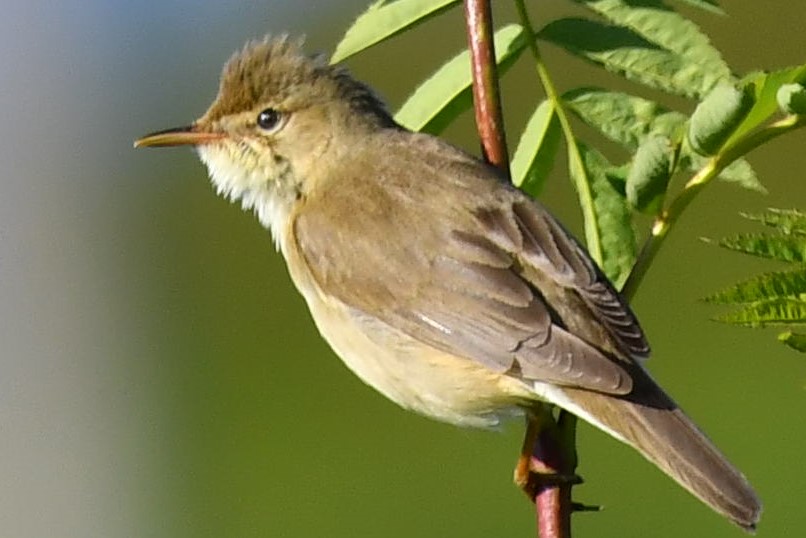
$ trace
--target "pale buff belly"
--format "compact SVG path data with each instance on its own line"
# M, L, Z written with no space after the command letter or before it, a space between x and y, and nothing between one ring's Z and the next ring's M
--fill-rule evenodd
M401 406L441 421L467 426L488 427L497 425L503 417L519 413L519 405L536 397L523 382L490 370L477 362L447 354L421 343L378 320L358 313L340 304L313 305L309 302L314 319L321 334L349 368L365 382Z
M438 420L459 425L481 427L494 427L504 418L520 413L523 406L536 399L534 389L517 379L494 371L473 360L457 357L424 344L372 317L364 315L334 299L324 298L321 292L307 275L292 272L292 278L307 302L318 330L343 362L362 380L401 406Z

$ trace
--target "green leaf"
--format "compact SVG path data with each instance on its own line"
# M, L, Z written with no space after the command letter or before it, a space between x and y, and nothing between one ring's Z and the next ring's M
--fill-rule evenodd
M766 213L758 214L752 214L742 213L741 215L749 220L759 222L767 226L775 228L782 233L787 234L806 235L806 213L793 209L788 210L771 208Z
M606 171L612 167L605 157L595 150L582 144L578 145L583 160L585 171L589 179L593 203L594 222L586 222L586 237L594 233L599 238L602 256L600 264L604 272L619 289L628 276L636 259L636 239L632 225L631 212L624 198L620 195L607 178ZM592 227L596 230L589 231L588 227Z
M473 105L471 91L472 77L469 52L465 50L450 60L419 86L403 105L394 117L397 122L414 131L424 131L433 134L438 134L459 115ZM520 55L528 44L526 34L521 26L513 24L504 27L495 33L494 40L497 62L499 66L499 75L504 73Z
M786 331L778 336L779 341L796 350L802 352L806 352L806 335L804 334L795 333L791 331Z
M575 113L582 121L598 130L607 138L622 145L631 151L635 151L648 136L658 135L674 139L677 131L681 130L687 119L685 115L667 109L652 101L624 93L591 88L580 88L569 91L562 97L569 110Z
M622 190L627 178L631 165L632 164L628 162L621 165L613 165L607 169L606 173L612 183L616 182L615 183L621 186Z
M715 319L726 323L756 327L761 327L773 324L786 324L806 322L806 302L789 298L779 298L754 303L742 309L719 316Z
M748 303L763 300L777 298L799 298L802 294L806 294L806 269L801 268L793 271L785 272L776 272L760 275L737 284L705 298L707 302L723 304Z
M714 303L744 305L739 310L722 315L715 319L728 323L756 327L773 324L796 325L803 326L806 322L806 266L801 266L793 270L767 273L746 280L713 294L704 300ZM720 244L729 248L754 255L788 261L802 262L806 256L806 214L795 210L771 209L761 214L743 214L744 217L771 227L785 234L777 235L748 234L722 240ZM782 342L799 351L806 352L806 335L786 331L778 336Z
M674 53L663 49L627 28L579 18L566 18L553 21L539 31L538 37L563 48L572 54L599 65L626 78L653 88L680 95L696 97L702 84L702 73L689 68L687 60Z
M802 114L806 113L806 88L802 85L798 83L789 83L781 86L778 90L776 96L779 106L784 113L789 114Z
M718 175L718 179L728 182L735 183L744 188L764 194L768 192L758 178L755 172L747 160L742 158L733 162Z
M761 234L744 234L733 237L720 240L719 245L729 249L761 257L774 259L789 262L806 262L806 236L772 236Z
M715 0L680 0L682 2L709 12L721 15L725 15L725 13Z
M537 107L527 123L511 162L511 174L513 184L534 197L539 194L553 166L561 136L561 128L552 102L544 100Z
M729 68L722 58L718 50L711 45L708 38L694 23L668 8L660 0L643 0L639 2L620 0L573 0L604 17L612 23L629 28L647 40L672 53L680 59L681 71L673 77L678 94L699 97L707 93L718 84L728 82L733 79Z
M778 111L777 92L782 85L792 83L801 83L806 81L806 64L781 70L771 73L754 73L744 78L742 84L752 89L755 99L755 104L726 144L726 146L731 146L739 139L762 124Z
M437 15L459 3L458 0L399 0L392 2L386 2L381 0L370 5L366 11L357 18L337 46L331 58L331 63L337 63L424 21Z
M762 194L766 194L767 190L760 181L750 164L743 158L736 160L719 173L718 179L727 182L734 183L742 187ZM690 148L688 144L683 144L680 160L680 168L687 169L693 171L697 171L708 165L709 159L697 154Z
M626 182L625 190L627 201L639 211L651 214L656 214L661 210L671 174L671 165L673 154L672 142L666 137L655 136L646 139L639 147L634 156Z
M746 87L740 88L730 85L720 85L712 91L699 103L690 119L687 138L691 147L696 153L706 156L715 155L723 146L742 122L754 104L754 96Z
M579 88L567 92L563 97L564 104L585 123L598 130L607 138L634 152L645 139L652 136L664 136L673 141L678 140L686 124L687 117L681 113L668 110L655 102L639 97L619 92L612 92L595 88ZM745 188L763 193L767 192L746 160L738 159L722 171L718 177L722 180L735 183ZM684 144L680 160L680 168L697 171L707 165L708 159L693 152Z

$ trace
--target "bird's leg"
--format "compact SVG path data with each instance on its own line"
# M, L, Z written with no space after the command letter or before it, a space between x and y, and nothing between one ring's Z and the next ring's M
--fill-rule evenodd
M526 429L519 457L514 472L514 481L517 486L524 491L531 500L534 500L535 492L530 484L532 451L536 444L540 431L541 418L536 414L528 413L526 416Z
M565 485L570 486L581 483L582 479L574 473L576 465L572 435L570 440L558 421L553 417L549 406L542 405L528 414L524 440L514 473L514 482L534 501L539 492L547 488L559 487ZM567 423L561 424L567 427Z
M556 419L547 405L542 405L528 414L526 432L520 455L515 469L514 478L515 482L535 504L538 523L538 535L542 538L562 538L570 536L570 516L572 512L597 509L573 503L571 499L572 486L581 483L582 479L575 473L576 466L575 433L576 417L562 410Z

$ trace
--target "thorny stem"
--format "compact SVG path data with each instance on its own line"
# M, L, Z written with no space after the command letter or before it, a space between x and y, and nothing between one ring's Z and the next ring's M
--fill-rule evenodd
M583 159L558 92L543 61L536 40L536 35L523 0L517 0L516 3L521 24L524 28L529 46L535 61L537 72L548 98L552 102L565 138L568 149L569 166L577 168L579 173L571 174L580 197L585 222L594 222L595 216L590 213L593 203L589 182L577 180L584 175ZM546 474L551 473L568 477L575 474L577 464L576 451L576 416L560 409L553 439L547 431L537 437L531 457L531 470ZM538 489L534 498L537 518L537 533L539 538L567 538L571 536L571 515L574 510L572 495L573 482L558 482L551 486L544 486ZM587 235L590 254L601 263L603 253L598 236ZM539 476L533 475L532 480L539 480Z
M575 440L576 417L562 410L557 423L549 411L541 408L540 416L529 416L522 457L516 470L516 480L535 503L538 534L539 538L566 538L570 536L570 515L573 509L570 480L555 479L573 476L576 465ZM494 51L492 18L489 0L465 0L465 14L472 67L474 106L477 125L485 159L509 176L508 155L505 138ZM539 74L556 104L558 97L534 44L534 33L526 20L527 34L540 67ZM559 106L555 108L569 141L569 153L574 161L581 165L581 156L573 138L568 120ZM584 185L581 190L590 196L588 186Z

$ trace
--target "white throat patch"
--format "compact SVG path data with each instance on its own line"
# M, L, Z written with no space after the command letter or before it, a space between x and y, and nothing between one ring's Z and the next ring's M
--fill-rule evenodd
M225 145L200 145L196 149L203 163L207 166L210 177L217 193L233 202L240 200L243 210L252 209L263 226L269 229L278 249L284 250L285 235L292 206L298 195L289 180L289 171L278 168L277 162L272 162L268 166L257 158L255 153L243 148L237 152L237 146Z

